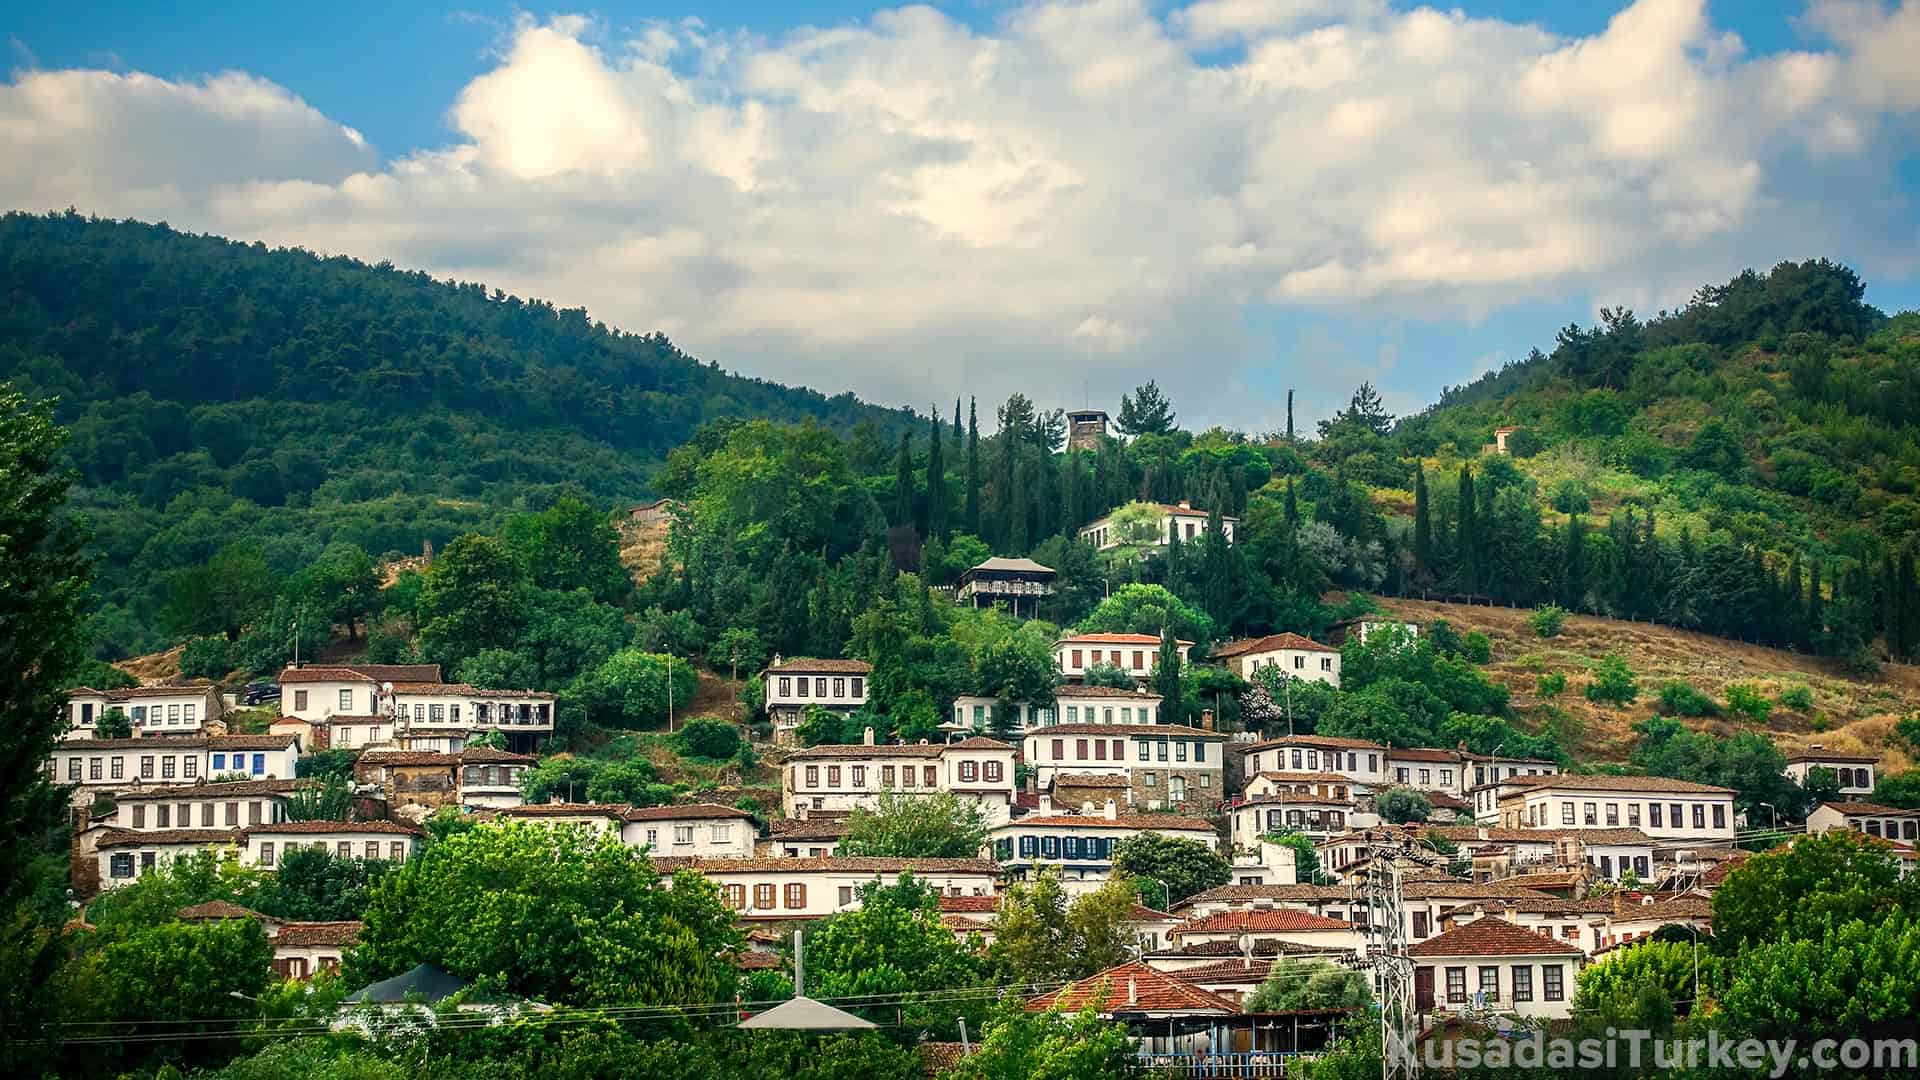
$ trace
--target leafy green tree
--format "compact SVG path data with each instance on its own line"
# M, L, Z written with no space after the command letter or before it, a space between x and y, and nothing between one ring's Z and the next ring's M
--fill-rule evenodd
M944 792L926 795L901 794L882 790L873 809L856 808L849 819L847 832L839 851L848 855L923 858L971 858L979 855L988 827L979 801Z
M1140 879L1154 879L1165 887L1170 904L1207 889L1226 884L1231 878L1230 866L1225 858L1201 841L1182 837L1169 837L1154 833L1142 833L1118 842L1113 849L1113 870Z
M435 559L426 574L418 601L420 647L426 654L455 671L465 658L487 648L514 648L524 623L525 574L508 545L496 536L468 535L454 539Z
M365 907L370 892L397 865L387 860L344 858L319 847L297 847L286 850L271 876L264 880L249 902L254 909L275 918L302 921L329 921L357 919Z
M1535 610L1528 618L1528 624L1539 638L1555 638L1561 633L1567 612L1558 606L1549 604Z
M348 781L352 779L354 765L358 756L356 751L348 749L329 749L309 752L301 755L296 761L296 777L324 781Z
M1564 673L1553 672L1541 675L1536 684L1536 694L1543 699L1552 699L1557 697L1565 691L1567 684L1567 678Z
M95 724L95 737L103 739L122 739L132 737L131 721L126 713L118 708L110 708L100 715Z
M637 621L633 641L639 648L655 652L669 652L685 657L704 650L706 645L706 632L687 610L667 611L656 605L646 609Z
M661 782L651 762L644 758L636 757L599 767L586 782L584 792L586 801L595 803L626 804L641 807L671 803L674 795L672 787Z
M350 640L359 640L362 625L381 610L383 600L380 577L373 559L365 550L351 543L337 541L324 549L319 558L291 578L281 594L329 627L335 623L345 624Z
M822 999L896 996L883 1010L888 1020L901 1019L911 1028L949 1031L957 1014L980 1016L979 1004L952 999L950 991L981 985L983 972L981 961L941 921L936 892L911 874L903 874L893 884L871 881L858 889L859 907L831 915L809 933L805 944L808 993ZM945 993L949 997L925 997Z
M674 711L683 710L697 691L697 676L689 662L637 649L625 649L613 655L597 668L580 676L562 695L562 704L571 709L584 709L591 722L608 727L641 728L662 725L668 716L670 692Z
M465 979L488 977L506 991L561 1004L663 1005L727 1000L738 979L727 957L744 943L714 885L689 871L675 875L669 886L646 860L635 859L616 837L576 828L508 822L485 825L433 845L389 874L370 892L359 940L346 959L344 974L350 981L384 979L428 960Z
M1135 1058L1134 1042L1124 1026L1100 1019L1093 1007L1071 1015L1054 1010L1033 1013L1025 1009L1020 998L1013 996L996 1008L987 1021L978 1051L961 1059L953 1068L941 1074L943 1080L1024 1080L1029 1077L1050 1080L1101 1080L1127 1074Z
M1631 704L1638 696L1638 688L1633 673L1619 653L1609 652L1595 668L1593 678L1584 691L1588 699L1600 703L1624 707Z
M633 590L632 580L619 558L619 535L607 516L577 497L565 496L538 513L517 515L507 521L502 536L513 556L526 568L532 583L539 588L565 592L583 589L597 602L618 606L626 602Z
M1082 681L1085 686L1121 689L1136 689L1135 679L1119 665L1107 662L1088 665L1083 675Z
M1186 722L1186 696L1179 645L1170 632L1163 632L1152 679L1155 692L1161 696L1163 723L1181 724Z
M1754 724L1765 724L1774 706L1757 688L1746 684L1734 683L1725 688L1728 710Z
M1786 846L1751 856L1739 864L1712 895L1716 951L1745 959L1751 947L1780 940L1819 941L1827 926L1840 926L1854 919L1877 924L1897 910L1912 910L1920 882L1901 878L1897 861L1881 844L1859 832L1834 830L1822 834L1802 836Z
M1666 683L1660 690L1656 711L1665 716L1705 717L1717 714L1718 706L1710 697L1683 681L1673 680Z
M1373 1002L1373 996L1366 979L1360 972L1325 961L1282 957L1275 961L1267 977L1247 998L1244 1007L1247 1012L1277 1012L1298 1010L1343 1008L1363 1010Z
M1122 876L1111 878L1098 889L1069 901L1061 885L1056 867L1045 867L1032 882L1012 882L1004 893L993 920L994 938L987 952L988 962L1003 983L1030 984L1082 978L1122 963L1136 955L1138 945L1130 924L1139 895L1135 881Z
M188 641L183 650L179 662L180 673L190 678L223 679L232 669L233 644L221 637L198 637Z
M272 573L259 543L245 540L222 548L201 566L176 571L168 581L169 598L163 621L178 634L212 634L224 636L229 641L237 640L245 625L269 606L274 596Z
M1800 924L1804 932L1778 940L1753 940L1729 967L1728 984L1720 1002L1728 1026L1740 1034L1805 1037L1870 1036L1910 1031L1915 1001L1920 1001L1920 976L1911 960L1920 950L1920 924L1907 909L1894 909L1872 918Z
M1840 801L1840 785L1838 775L1834 770L1821 766L1814 766L1808 770L1802 785L1809 806L1816 806L1821 803Z
M1167 434L1174 429L1175 415L1170 404L1152 379L1129 394L1123 394L1115 426L1121 433L1130 436Z
M1788 686L1780 692L1776 701L1779 706L1801 714L1809 714L1813 708L1814 702L1811 688L1803 683Z
M473 733L466 737L463 749L488 749L504 751L508 748L505 734L496 728Z
M679 742L685 754L711 760L727 760L737 754L742 743L741 732L737 725L712 717L699 717L687 722L679 731Z
M1391 788L1375 796L1375 809L1385 821L1397 824L1426 821L1432 813L1432 804L1425 794L1409 788Z
M139 928L123 936L106 936L97 951L78 961L91 969L84 977L101 991L96 1017L107 1022L163 1023L178 1040L176 1051L190 1064L219 1063L237 1050L237 1040L219 1037L236 1033L236 1023L253 1013L251 1001L265 989L274 953L259 922L247 918L190 923L170 920ZM138 1060L138 1042L121 1047L130 1059Z
M1887 805L1910 809L1920 809L1920 769L1910 769L1878 779L1874 793L1874 801Z
M1201 649L1214 639L1216 631L1213 621L1206 613L1190 605L1163 586L1142 584L1129 584L1116 589L1083 620L1078 629L1085 633L1126 633L1158 635L1169 629L1177 638L1195 642Z
M757 671L767 660L767 649L758 632L749 627L731 627L720 632L714 639L709 651L709 658L716 664L724 662L729 665L729 678L736 681L740 678L740 671L743 664L750 672Z
M306 785L288 793L285 808L288 821L347 821L352 805L351 785L344 779L335 777L318 784Z
M554 801L577 802L586 799L588 787L603 767L599 762L566 754L556 754L543 759L524 773L522 783L522 800L528 804L539 804ZM654 779L651 763L637 758L633 764L645 766L648 783Z
M502 648L487 648L472 654L462 661L456 671L459 681L477 687L492 689L531 689L542 684L538 663L530 656L517 650Z
M1699 971L1700 987L1709 993L1717 980L1717 961L1708 939L1697 947L1693 942L1649 939L1610 952L1579 971L1573 1007L1576 1014L1589 1015L1624 1028L1665 1031L1676 1014L1690 1012L1692 1003L1702 998L1695 985L1695 972Z
M1732 788L1736 793L1736 806L1751 817L1765 812L1768 820L1775 816L1792 820L1803 817L1807 809L1806 793L1784 774L1786 762L1783 753L1763 734L1747 730L1725 738L1687 730L1680 722L1662 716L1634 723L1633 730L1641 737L1632 754L1631 762L1653 774Z

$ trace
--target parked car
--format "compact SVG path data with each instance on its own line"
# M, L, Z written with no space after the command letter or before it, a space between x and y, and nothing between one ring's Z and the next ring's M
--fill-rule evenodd
M282 695L280 687L276 682L266 681L256 681L245 685L242 695L242 703L247 706L256 706L271 701L279 701Z

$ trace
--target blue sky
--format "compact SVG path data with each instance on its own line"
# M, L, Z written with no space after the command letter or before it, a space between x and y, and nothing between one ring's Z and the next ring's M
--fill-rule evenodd
M968 389L1078 398L1088 385L1161 373L1190 419L1270 428L1287 386L1299 386L1308 415L1336 406L1359 377L1374 377L1404 411L1617 302L1648 311L1745 265L1824 254L1858 265L1888 311L1920 306L1914 227L1916 95L1883 48L1920 26L1920 15L1888 3L1868 26L1798 3L1642 0L1631 23L1617 5L1486 0L1461 4L1473 36L1379 0L1199 0L1195 3L939 2L935 19L842 0L525 7L479 3L220 3L16 3L0 14L13 86L0 85L0 131L11 108L48 133L0 166L0 200L38 210L60 204L415 265L579 305L629 330L665 329L688 350L732 368L922 407ZM1269 80L1299 114L1258 133L1267 116L1237 96L1167 103L1199 73ZM1396 88L1377 53L1419 35L1433 71ZM1449 76L1478 88L1439 121L1414 117ZM116 133L152 126L172 133L161 151L115 148ZM1587 104L1630 97L1647 93L1575 136ZM1628 83L1608 79L1643 55L1664 58ZM663 23L675 31L657 55L634 44ZM1668 126L1665 101L1707 101ZM1109 67L1171 42L1161 61ZM1184 108L1159 131L1120 130ZM83 108L72 122L41 109Z

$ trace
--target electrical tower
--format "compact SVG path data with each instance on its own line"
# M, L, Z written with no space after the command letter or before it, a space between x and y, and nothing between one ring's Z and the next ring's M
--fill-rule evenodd
M1415 848L1413 839L1378 840L1368 843L1365 877L1369 931L1374 940L1367 959L1376 976L1382 1035L1382 1080L1415 1080L1419 1075L1413 962L1408 954L1407 927L1402 887L1405 862L1431 867L1441 860Z

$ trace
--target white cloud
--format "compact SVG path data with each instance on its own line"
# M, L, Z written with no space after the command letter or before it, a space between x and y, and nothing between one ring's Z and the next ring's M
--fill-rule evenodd
M234 73L188 83L98 71L24 72L0 87L0 202L168 218L177 225L394 261L576 305L626 329L664 329L692 353L761 374L908 403L958 392L1079 402L1095 362L1103 394L1157 376L1192 420L1271 426L1285 384L1311 388L1301 416L1343 403L1348 378L1381 373L1416 400L1469 373L1481 347L1439 372L1414 338L1368 362L1324 365L1299 330L1253 330L1295 313L1471 321L1514 301L1594 297L1668 304L1745 264L1828 253L1874 268L1907 265L1888 157L1910 149L1914 128L1888 112L1920 107L1907 41L1920 31L1920 9L1823 0L1807 21L1832 46L1756 58L1707 19L1701 0L1639 0L1593 37L1570 41L1527 26L1423 8L1396 12L1373 0L1203 0L1158 16L1144 0L1025 2L990 30L974 30L923 6L880 12L862 24L798 32L774 43L688 19L624 33L575 17L514 24L492 66L447 103L455 141L382 162L356 133L275 85Z

